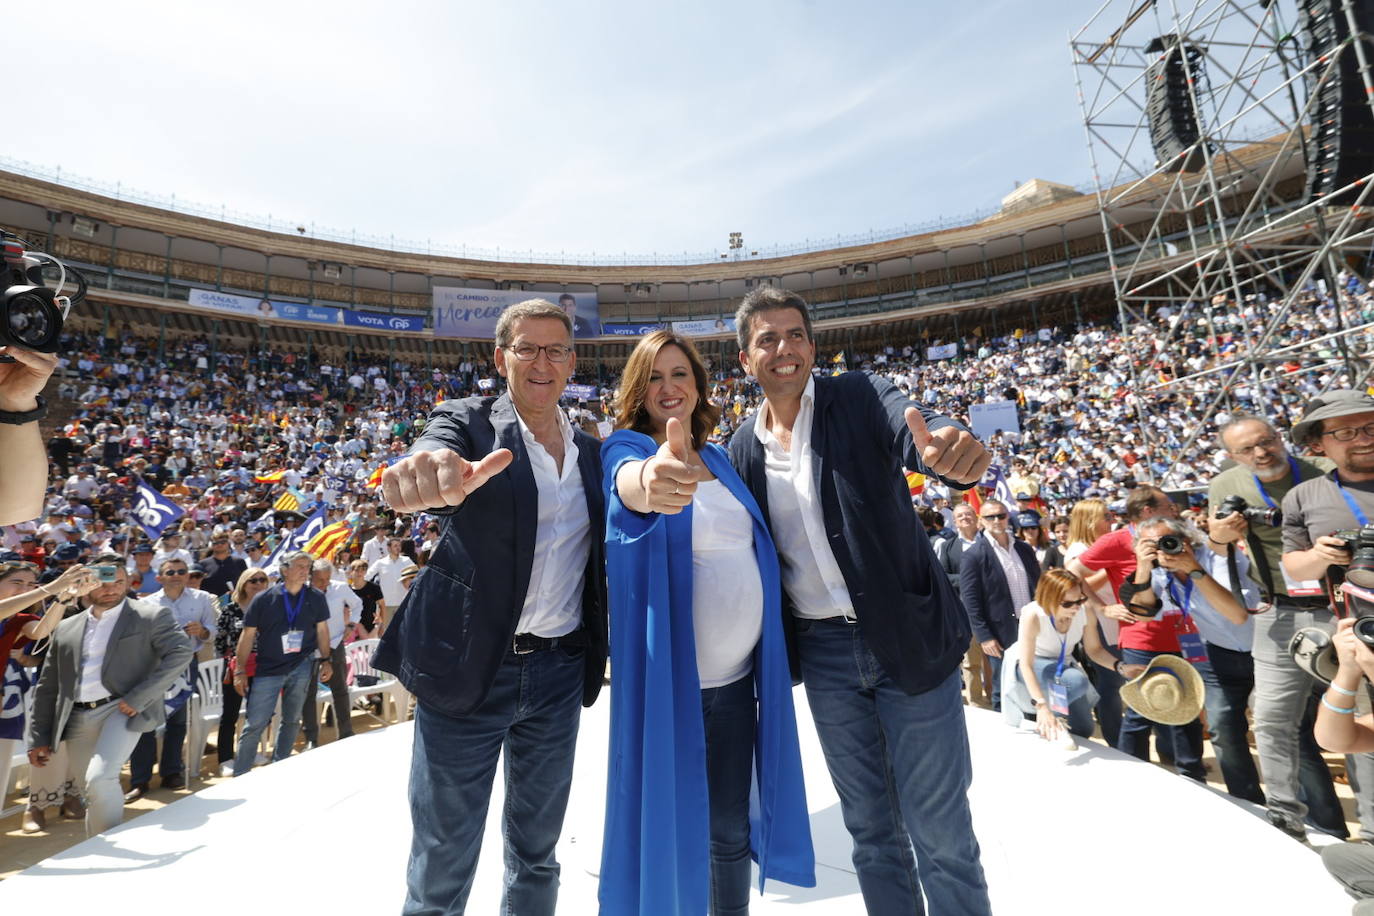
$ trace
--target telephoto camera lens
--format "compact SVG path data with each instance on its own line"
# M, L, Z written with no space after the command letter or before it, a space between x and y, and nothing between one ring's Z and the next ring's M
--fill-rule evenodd
M1355 635L1363 642L1374 649L1374 616L1360 616L1356 618L1353 628Z

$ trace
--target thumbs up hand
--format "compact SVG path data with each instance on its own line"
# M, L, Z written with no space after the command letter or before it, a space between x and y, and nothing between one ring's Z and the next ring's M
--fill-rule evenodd
M653 456L643 462L640 472L640 478L648 511L669 515L681 513L683 507L690 504L703 469L694 459L686 430L677 418L668 418L666 425L664 442Z
M905 412L905 419L917 452L922 462L930 472L948 481L964 484L978 483L991 462L991 453L967 431L954 427L944 427L933 433L929 431L923 415L916 407L908 407Z

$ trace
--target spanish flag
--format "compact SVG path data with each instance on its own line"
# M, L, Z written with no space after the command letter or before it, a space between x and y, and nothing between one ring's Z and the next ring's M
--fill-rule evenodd
M925 476L917 472L906 470L905 475L911 495L914 497L921 495L924 489L925 481Z
M254 480L258 483L280 483L284 476L284 470L279 469L266 474L255 475Z
M373 471L368 480L367 486L375 488L381 485L383 471L389 466L400 460L406 456L403 455L399 456L395 456L386 460Z

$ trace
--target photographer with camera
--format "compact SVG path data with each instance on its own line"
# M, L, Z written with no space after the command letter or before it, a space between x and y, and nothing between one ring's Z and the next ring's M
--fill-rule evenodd
M1343 390L1320 395L1309 402L1305 415L1292 427L1292 442L1328 459L1335 465L1330 471L1300 483L1289 491L1282 503L1282 571L1290 591L1310 592L1339 600L1339 586L1353 560L1350 542L1353 528L1364 528L1374 516L1374 398L1362 391ZM1347 771L1356 801L1362 839L1374 838L1374 753L1358 753L1347 756ZM1335 629L1332 612L1314 610L1312 627L1330 632ZM1258 703L1256 730L1260 727Z
M1258 590L1243 576L1249 562L1242 557L1239 577L1244 604L1233 596L1226 558L1194 542L1196 533L1177 519L1158 517L1141 522L1135 532L1136 570L1120 589L1120 597L1132 613L1146 620L1122 626L1123 659L1126 663L1145 665L1158 655L1177 655L1191 663L1202 677L1211 738L1229 794L1262 804L1258 773L1248 749L1246 711L1253 681L1250 653L1253 632L1246 606L1258 602ZM1162 737L1173 739L1175 765L1183 775L1205 782L1202 761L1202 727L1199 719L1182 726L1153 723L1131 708L1122 719L1120 749L1148 761L1148 731L1158 728Z
M1331 613L1319 583L1291 582L1282 569L1281 506L1288 492L1300 483L1320 477L1331 465L1324 458L1316 462L1291 456L1277 430L1266 419L1239 414L1219 429L1219 438L1234 466L1214 476L1209 485L1209 542L1213 549L1241 557L1242 544L1250 556L1250 579L1258 582L1274 610L1254 617L1253 671L1255 744L1264 779L1269 819L1275 826L1294 837L1305 837L1304 816L1325 833L1342 838L1349 834L1330 773L1311 735L1316 711L1315 679L1295 663L1287 648L1298 628L1330 624Z

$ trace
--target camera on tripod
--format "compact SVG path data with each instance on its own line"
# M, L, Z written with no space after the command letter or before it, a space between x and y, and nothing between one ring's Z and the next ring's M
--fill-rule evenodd
M1248 523L1276 527L1282 524L1282 512L1278 507L1268 508L1252 508L1243 497L1234 494L1227 497L1218 507L1214 516L1218 520L1223 519L1233 513L1239 512Z
M79 272L46 253L32 250L21 237L0 229L0 242L3 246L3 263L0 267L0 345L21 347L29 350L52 353L57 350L64 322L72 305L83 300L87 289L86 281ZM44 275L45 264L53 265L58 273L57 289L47 287ZM70 278L76 289L70 296L63 294ZM13 362L13 357L0 355L0 361Z

